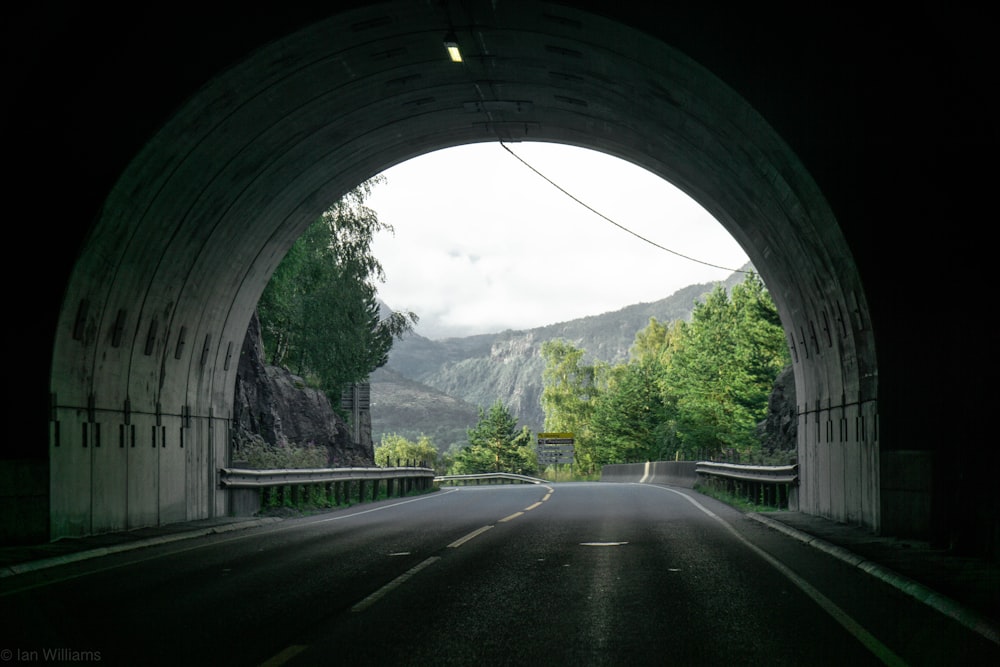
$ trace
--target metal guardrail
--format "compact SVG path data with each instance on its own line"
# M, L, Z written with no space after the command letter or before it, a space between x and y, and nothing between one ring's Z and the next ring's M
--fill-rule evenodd
M433 468L417 467L397 467L395 468L335 468L313 469L281 469L263 470L224 468L219 469L219 486L225 488L263 488L288 485L303 485L370 480L388 480L421 478L434 479L434 472Z
M743 481L754 482L796 484L798 480L798 468L797 464L781 466L764 466L732 464L702 461L698 461L696 465L696 473Z
M275 502L280 506L284 505L290 492L292 505L297 505L304 495L336 506L349 501L354 489L359 502L364 502L366 498L377 499L384 484L386 496L403 495L413 490L429 490L434 478L434 469L415 465L415 467L373 468L273 469L265 470L230 468L219 468L218 473L218 486L229 491L230 510L235 516L253 515L260 511L266 496L271 496L270 502Z
M448 475L434 477L434 481L438 482L461 481L476 481L477 484L483 481L491 482L508 480L535 484L548 483L548 481L543 479L522 475L510 473L486 473L482 474Z
M711 485L717 487L721 485L730 492L743 496L751 502L773 507L792 509L798 509L798 464L779 466L746 465L698 461L694 469L698 475L708 477Z

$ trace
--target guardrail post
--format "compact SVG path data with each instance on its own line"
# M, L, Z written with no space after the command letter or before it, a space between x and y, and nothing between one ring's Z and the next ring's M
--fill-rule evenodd
M365 480L358 480L358 499L360 503L364 501L365 491Z

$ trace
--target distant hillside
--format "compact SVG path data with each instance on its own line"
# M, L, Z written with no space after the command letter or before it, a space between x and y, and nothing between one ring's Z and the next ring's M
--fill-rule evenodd
M412 333L396 343L390 353L388 365L371 375L373 440L377 445L383 434L396 433L414 439L421 434L429 435L440 450L447 450L451 444L465 444L465 431L476 424L479 407L488 407L499 398L521 422L535 432L543 429L544 417L540 403L544 365L540 350L545 341L561 339L587 351L587 362L598 360L613 364L625 361L636 334L654 317L660 321L689 320L694 305L714 289L716 282L687 286L660 301L632 305L616 311L522 331L510 331L434 341ZM728 289L742 281L745 274L735 273L723 283Z
M457 399L427 385L404 377L390 368L384 367L375 371L370 378L371 390L372 435L375 446L380 443L383 435L396 434L415 442L422 435L428 436L439 449L446 450L453 443L466 443L466 430L478 421L478 409L476 405Z

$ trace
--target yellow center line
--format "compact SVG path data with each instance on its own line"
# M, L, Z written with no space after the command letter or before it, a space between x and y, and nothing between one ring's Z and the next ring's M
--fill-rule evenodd
M468 541L492 528L492 525L486 525L472 532L448 545L448 548L457 548Z
M498 523L502 523L507 522L524 514L524 512L517 512L504 518L499 521Z
M541 502L537 502L527 507L524 511L530 511L539 506L543 503Z
M284 664L294 657L308 648L307 646L301 645L293 645L288 647L268 660L261 664L261 667L277 667Z
M359 612L365 610L376 602L386 594L399 586L421 570L439 560L440 557L435 556L427 559L412 568L384 586L383 587L352 607L352 612Z

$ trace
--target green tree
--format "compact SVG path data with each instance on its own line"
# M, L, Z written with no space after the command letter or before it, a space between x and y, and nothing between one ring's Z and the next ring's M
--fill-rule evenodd
M382 467L395 467L399 465L417 465L424 463L428 466L437 469L439 454L437 449L429 437L422 435L414 442L397 434L386 434L375 448L375 465Z
M594 402L590 426L595 458L598 464L626 463L662 459L670 455L675 444L672 437L674 422L671 406L666 404L660 386L663 370L656 356L651 355L616 366L609 372L607 386Z
M590 427L594 401L600 393L600 385L607 373L607 366L600 363L592 365L583 363L585 351L563 340L555 339L542 343L541 354L545 362L541 403L545 417L544 426L546 432L569 432L574 434L575 460L585 472L592 473L600 464L600 458L590 433Z
M776 376L788 361L788 351L775 307L758 276L751 272L741 285L734 286L731 297L721 285L716 287L702 303L696 304L690 322L680 327L663 381L666 402L675 402L677 413L677 431L686 457L727 457L748 458L760 447L753 429L766 414L767 398Z
M682 320L666 323L659 322L655 317L651 317L646 327L637 333L630 351L630 360L642 362L649 361L654 361L662 367L669 363L671 354L681 335Z
M537 458L531 446L532 440L531 434L527 426L517 429L517 422L508 408L498 399L489 409L480 408L478 421L475 427L468 429L469 444L456 454L452 467L454 474L468 474L494 472L505 472L521 474L533 474L537 467Z
M394 339L411 330L418 318L414 313L394 313L382 320L377 299L377 283L385 281L381 265L371 252L371 243L375 232L393 229L379 220L376 213L364 204L375 185L385 181L379 176L361 184L328 209L296 242L276 269L258 303L265 352L271 364L286 366L301 376L313 376L336 404L344 384L364 381L372 371L385 364Z

